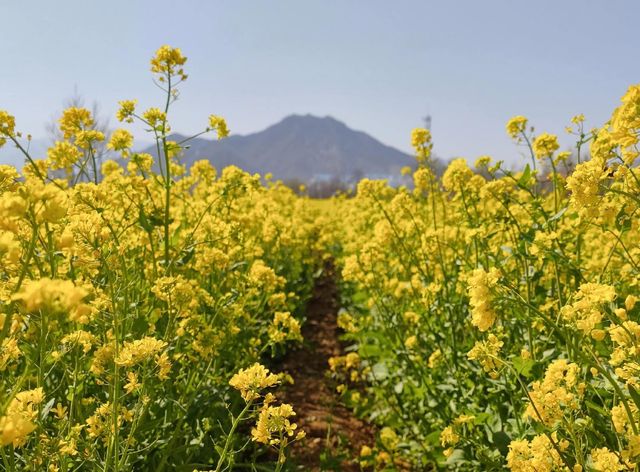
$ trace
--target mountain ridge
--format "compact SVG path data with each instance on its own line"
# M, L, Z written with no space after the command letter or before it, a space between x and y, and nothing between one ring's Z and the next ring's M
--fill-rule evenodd
M276 179L287 180L316 181L336 179L348 182L358 180L363 177L397 179L400 175L400 169L405 166L413 166L415 162L411 156L382 143L365 132L352 129L342 122L330 116L320 117L309 114L303 115L293 114L260 131L243 135L232 135L222 140L195 138L188 143L188 148L184 150L181 161L189 167L197 160L207 159L217 168L235 165L249 172L264 174L271 173ZM171 139L178 140L184 139L184 135L174 134ZM155 147L151 146L144 151L155 155Z

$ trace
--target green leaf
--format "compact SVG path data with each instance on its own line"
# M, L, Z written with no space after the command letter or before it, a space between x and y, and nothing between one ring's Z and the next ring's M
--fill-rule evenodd
M632 385L628 385L628 389L630 393L631 397L638 408L640 408L640 395L637 391Z
M493 443L500 452L505 456L508 452L508 447L512 439L503 431L499 431L494 433L493 438Z
M549 218L548 222L551 222L557 220L562 217L563 214L567 211L568 207L565 207L560 210L554 215L550 218Z
M362 344L358 350L360 355L365 358L380 357L382 351L379 345L373 344Z
M516 371L521 375L527 378L530 378L533 367L535 367L535 362L531 358L527 359L522 358L521 356L517 356L512 359L513 366Z
M47 404L43 407L41 415L41 419L44 420L53 406L55 402L55 398L51 398Z
M518 181L518 185L522 187L526 187L527 184L531 177L531 169L529 164L527 164L521 176Z
M617 229L622 232L625 232L631 229L631 219L626 211L626 204L621 206L621 208L616 216L615 224Z
M148 233L152 231L153 227L149 221L143 208L140 208L139 216L138 221L142 228Z

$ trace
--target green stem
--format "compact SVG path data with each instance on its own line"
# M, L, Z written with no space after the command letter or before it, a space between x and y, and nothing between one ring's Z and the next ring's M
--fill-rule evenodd
M230 430L227 436L224 447L221 453L216 467L215 472L220 472L227 458L228 453L232 440L235 431L247 412L248 412L253 403L253 400L249 400L245 407L237 417L232 421L232 425Z

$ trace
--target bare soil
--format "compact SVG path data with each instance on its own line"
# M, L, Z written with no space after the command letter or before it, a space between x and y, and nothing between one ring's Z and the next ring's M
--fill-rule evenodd
M333 267L328 265L316 282L312 296L307 308L307 319L301 330L305 341L302 347L290 351L284 359L280 368L293 376L295 383L284 390L283 400L292 404L297 413L296 422L308 435L305 439L294 444L291 451L291 462L293 470L316 471L337 470L349 472L362 470L352 458L357 458L363 445L373 445L375 441L375 428L355 416L350 410L340 403L339 396L332 381L327 375L329 357L344 355L339 339L339 329L337 325L337 314L339 306L338 291Z

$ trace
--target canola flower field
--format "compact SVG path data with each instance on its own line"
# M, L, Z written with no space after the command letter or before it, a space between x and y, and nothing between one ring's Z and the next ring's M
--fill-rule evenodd
M0 109L0 145L17 146L26 156L23 171L0 164L0 469L11 471L152 471L296 470L288 455L292 442L305 441L305 432L296 425L296 407L278 399L279 389L295 380L296 372L276 372L274 361L300 342L305 307L319 269L330 259L338 267L342 307L338 320L347 352L327 364L342 402L377 428L377 439L350 459L361 470L636 471L640 462L640 267L638 142L640 135L640 86L631 86L605 125L586 131L583 116L576 116L567 130L577 138L575 150L561 152L555 134L537 134L522 115L508 121L506 131L532 158L516 173L483 155L471 168L464 159L453 160L441 178L432 172L430 131L416 128L411 135L417 162L411 188L392 188L383 181L361 180L354 195L316 202L272 181L231 167L218 171L206 160L186 169L179 160L187 141L171 142L170 111L186 76L181 50L163 45L150 62L155 81L165 92L160 108L141 108L135 100L121 101L117 117L124 127L105 136L87 109L67 108L59 120L61 137L42 160L28 152L29 137L21 133L13 115ZM132 152L133 136L126 125L141 122L156 142L157 156ZM220 140L230 133L223 118L213 115L202 132ZM96 150L103 142L123 159L99 163Z

